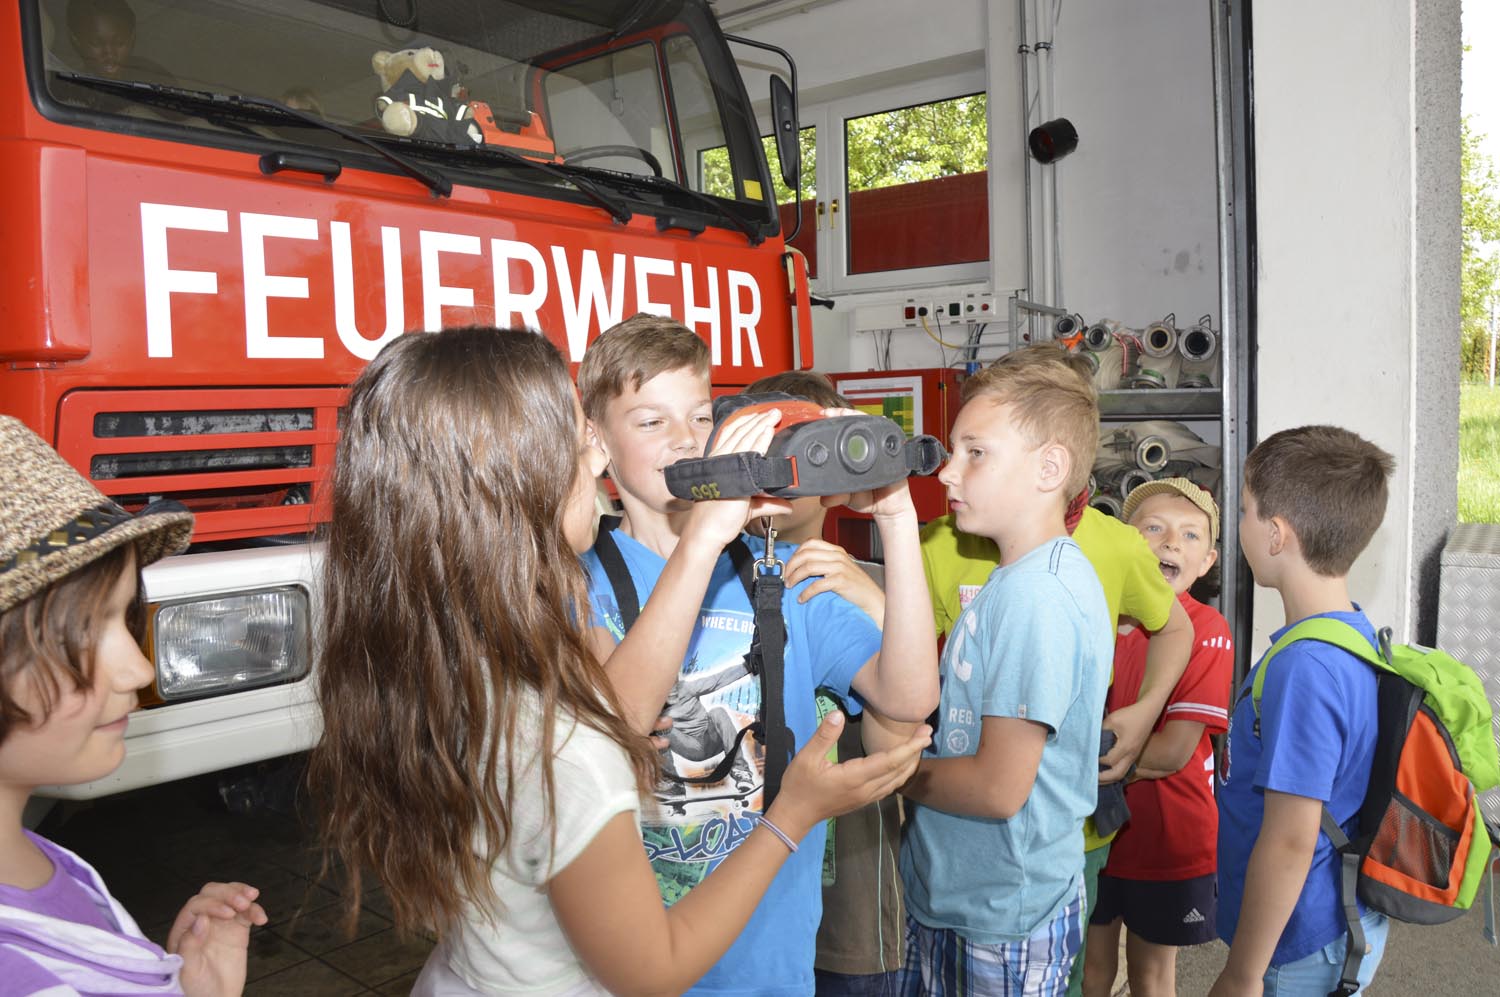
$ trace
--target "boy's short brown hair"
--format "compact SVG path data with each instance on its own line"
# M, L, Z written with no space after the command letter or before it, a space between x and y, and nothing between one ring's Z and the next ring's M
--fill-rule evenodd
M1317 574L1333 577L1346 575L1383 520L1388 500L1388 481L1395 467L1393 456L1353 432L1335 426L1317 425L1284 430L1259 443L1246 458L1244 469L1245 488L1255 500L1259 520L1265 521L1278 516L1286 520L1297 535L1303 559Z
M825 408L844 408L853 407L849 401L839 394L830 379L824 374L814 371L790 370L758 379L744 389L744 394L757 394L771 392L781 392L811 401Z
M669 317L638 313L607 330L588 347L579 368L577 382L585 415L594 422L602 419L607 402L623 394L628 384L633 391L661 373L688 368L708 379L712 357L704 340L683 324Z
M1012 352L969 378L962 387L962 400L966 404L982 396L1012 406L1017 427L1033 448L1054 441L1064 446L1071 458L1071 472L1063 487L1065 501L1076 495L1086 487L1098 448L1099 418L1097 399L1092 384L1068 358L1066 353L1047 343Z

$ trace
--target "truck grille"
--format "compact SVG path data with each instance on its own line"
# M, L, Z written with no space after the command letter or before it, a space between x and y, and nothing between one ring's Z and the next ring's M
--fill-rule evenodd
M279 388L275 389L89 390L71 392L60 404L58 450L100 489L130 510L162 498L180 500L196 514L195 542L306 532L327 517L321 490L338 436L338 412L348 392L339 388Z

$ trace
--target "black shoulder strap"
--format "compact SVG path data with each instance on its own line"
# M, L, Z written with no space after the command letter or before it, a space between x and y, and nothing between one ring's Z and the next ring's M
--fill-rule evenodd
M761 738L765 751L763 807L768 810L779 791L783 776L795 750L795 741L785 719L784 688L784 652L786 637L785 619L782 610L784 583L779 569L754 573L751 602L756 616L751 651L752 668L759 671L761 683Z
M621 516L603 516L600 520L595 545L595 550L607 578L614 592L617 604L621 612L623 629L627 631L633 626L640 613L639 598L627 566L612 533L621 524Z
M737 538L725 549L750 601L754 614L754 630L748 664L751 673L759 677L761 692L760 716L756 723L741 730L714 771L699 777L682 777L664 773L673 782L713 785L728 777L746 732L754 732L765 747L763 806L768 809L779 789L784 772L795 750L795 741L785 719L784 678L785 621L782 612L783 582L779 571L756 572L757 560L742 536ZM601 516L595 549L620 609L624 629L629 631L640 615L639 597L624 558L611 533L621 524L620 516Z
M725 549L754 609L755 556L741 534Z

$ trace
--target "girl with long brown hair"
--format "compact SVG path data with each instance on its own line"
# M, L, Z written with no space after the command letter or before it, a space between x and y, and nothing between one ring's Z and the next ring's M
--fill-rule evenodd
M594 485L604 456L585 442L582 416L564 361L547 339L527 331L474 328L402 337L384 349L352 387L331 483L332 512L324 563L325 609L318 683L325 732L309 763L328 852L345 866L350 919L357 915L367 877L385 888L399 930L433 932L439 940L414 993L674 993L689 987L729 947L798 839L817 823L887 794L904 780L928 738L925 728L899 749L838 766L826 760L843 725L830 718L788 768L781 793L743 845L671 909L664 909L638 833L639 799L655 781L656 749L622 720L617 700L582 633L589 603L579 554L592 543ZM694 514L707 542L734 537L752 510L745 501L701 503ZM766 448L772 426L758 422L723 440L723 450Z

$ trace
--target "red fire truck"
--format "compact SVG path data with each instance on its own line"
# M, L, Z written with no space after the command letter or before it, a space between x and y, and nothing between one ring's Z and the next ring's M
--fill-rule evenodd
M755 111L724 37L703 0L193 0L24 0L0 19L8 99L0 105L0 190L9 256L0 278L0 411L23 418L105 493L131 509L163 497L183 501L198 515L194 548L147 571L157 681L147 710L132 719L126 765L102 782L56 792L86 798L286 754L311 746L319 730L309 679L314 649L316 529L346 385L391 336L460 324L518 325L544 330L574 362L600 330L639 310L676 316L711 344L716 384L727 387L812 361L805 270L785 245ZM429 48L441 53L443 98L420 113L471 110L484 142L461 147L387 133L378 116L374 53ZM776 80L774 106L797 135L791 92Z

